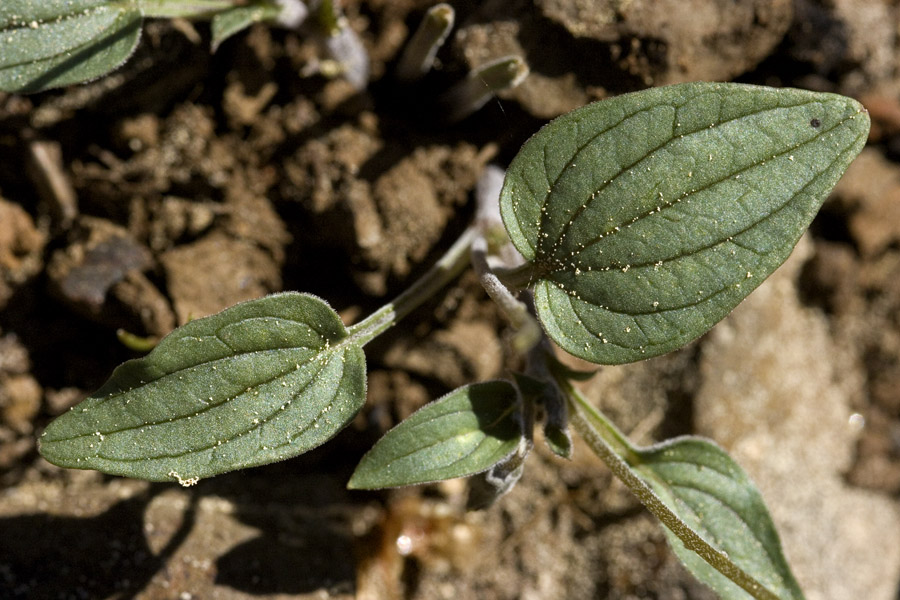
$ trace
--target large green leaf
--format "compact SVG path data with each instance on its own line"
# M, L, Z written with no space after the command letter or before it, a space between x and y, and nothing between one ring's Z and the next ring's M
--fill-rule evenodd
M391 430L364 456L347 486L354 489L375 489L424 483L472 475L485 471L512 454L517 448L523 436L519 412L520 408L515 388L507 381L491 381L464 386L426 405Z
M755 486L740 466L715 444L701 438L687 437L668 441L654 447L636 450L637 462L632 467L648 483L663 502L690 527L779 598L800 600L803 596L782 552L779 537L762 498ZM680 559L696 577L714 589L724 598L745 599L751 596L711 566L695 552L688 549L669 528L664 530L673 549Z
M96 78L118 67L131 55L140 37L142 14L134 2L119 0L1 0L0 5L0 90L23 93L40 91Z
M628 94L583 107L553 121L531 138L510 165L501 195L501 214L514 245L535 267L536 309L549 336L569 353L597 363L619 364L656 356L675 349L698 337L720 320L785 260L835 183L866 142L870 119L861 105L851 99L831 94L723 83L689 83Z
M572 424L592 449L666 527L665 532L676 555L698 579L711 587L723 598L729 600L745 600L752 598L771 600L802 600L803 595L783 554L779 538L760 493L741 467L712 442L696 437L676 438L651 447L635 447L566 380L557 379L570 401Z
M193 321L171 332L148 356L122 364L98 392L50 424L41 438L40 451L47 460L61 466L88 469L151 480L188 482L236 469L264 464L298 455L329 440L357 414L365 400L365 361L361 341L350 335L337 314L318 298L306 294L282 293L236 305L216 315Z

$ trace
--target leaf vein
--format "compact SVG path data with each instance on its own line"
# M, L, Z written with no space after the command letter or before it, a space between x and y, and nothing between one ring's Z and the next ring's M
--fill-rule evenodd
M657 213L661 215L666 211L675 207L682 201L689 199L696 193L709 190L725 181L758 167L760 163L753 163L743 168L732 171L715 180L696 188L676 199L665 202L659 207L655 207L651 210L635 218L634 222L638 222ZM605 239L610 238L627 228L630 224L622 228L610 230L600 234L572 251L577 256ZM835 161L831 162L821 171L816 172L796 194L788 199L772 212L779 210L791 202L793 198L814 182L821 173L830 168ZM792 146L772 156L772 158L785 156L807 145L820 141L819 136ZM731 235L737 235L746 231L766 219L761 219L751 224L746 228ZM842 125L845 121L842 121L827 131L831 131ZM677 259L685 254L679 254L665 260ZM646 266L646 264L630 264L632 268L638 266ZM743 185L757 191L745 181ZM577 216L573 216L566 227L570 225ZM701 251L717 244L713 244L700 249ZM566 235L561 234L560 240ZM673 137L667 143L674 141ZM847 145L852 147L852 142ZM579 268L582 263L578 263Z
M674 135L664 142L649 150L641 157L633 162L620 168L600 189L595 191L582 205L578 207L560 232L556 245L553 250L557 249L558 244L567 234L569 228L572 224L596 197L597 192L601 191L619 177L643 160L649 155L660 150L677 139ZM597 133L579 148L557 177L552 181L551 190L571 165L576 163L577 158L586 147L594 142L597 138L611 130L625 120L647 111L662 106L666 104L656 104L627 115L614 125ZM817 100L808 100L797 104L781 105L774 107L769 107L752 112L743 114L735 118L717 122L714 126L719 127L735 121L777 110L815 104ZM708 129L709 126L683 132L679 137L686 137ZM540 204L545 205L548 197L552 195L552 191L546 195ZM542 220L538 231L542 233L544 220ZM685 104L679 105L669 105L679 108Z

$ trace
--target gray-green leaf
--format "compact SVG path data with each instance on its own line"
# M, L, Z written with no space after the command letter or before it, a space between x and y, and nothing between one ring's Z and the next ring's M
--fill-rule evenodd
M211 27L212 38L211 42L212 50L216 50L220 44L230 37L258 22L277 19L282 8L272 3L264 2L256 3L246 6L236 6L225 11L218 13L212 18Z
M282 293L236 305L218 314L190 322L171 333L146 357L122 364L98 392L49 425L41 439L40 451L47 460L60 466L87 469L157 481L176 480L183 483L237 469L270 463L297 455L318 446L334 436L356 415L365 401L365 361L361 342L350 336L337 314L318 298L306 294Z
M758 490L740 466L715 444L700 438L687 437L668 441L654 447L635 450L638 461L633 467L668 507L696 532L718 549L725 552L733 562L780 599L802 599L803 595L783 555L778 534ZM672 531L665 528L671 546L680 559L696 577L714 589L723 599L750 599L749 594L712 567L696 553L688 549Z
M569 398L571 423L588 445L666 527L666 533L676 554L699 580L709 585L725 599L744 600L751 597L761 600L801 600L803 596L782 553L779 538L759 492L743 470L723 451L709 441L691 437L678 438L647 448L636 447L600 412L595 408L565 379L556 379Z
M785 260L835 183L865 143L870 122L864 108L852 99L832 94L721 83L688 83L627 94L578 109L553 121L528 141L509 167L501 196L501 214L514 245L535 267L536 309L549 336L568 352L595 363L619 364L656 356L688 343L718 322Z
M0 90L23 93L35 92L97 78L118 67L131 55L139 40L142 16L134 2L107 0L3 0L0 4Z
M472 475L486 470L504 459L517 449L522 437L518 398L515 388L507 381L491 381L464 386L424 406L387 433L362 459L348 484L351 489L375 489L424 483Z

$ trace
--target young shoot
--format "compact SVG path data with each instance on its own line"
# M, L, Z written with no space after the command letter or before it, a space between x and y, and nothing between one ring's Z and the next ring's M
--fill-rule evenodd
M628 94L582 107L549 123L526 142L507 169L498 197L502 226L518 258L500 240L497 216L483 200L476 220L425 275L393 301L349 328L323 299L291 291L245 302L177 328L144 357L122 364L96 393L50 424L41 437L40 453L57 465L159 481L194 483L202 478L293 457L324 444L346 426L365 405L366 345L437 293L472 263L487 292L517 331L515 347L527 356L525 373L465 385L424 406L383 436L363 458L348 484L354 489L378 489L474 475L470 505L481 508L508 491L523 475L535 425L542 424L551 451L568 458L574 431L662 522L674 552L694 575L725 598L802 599L761 496L746 474L721 448L706 440L686 436L648 447L634 446L572 383L590 375L569 370L556 358L559 349L598 365L622 365L673 351L703 335L784 262L841 175L866 142L870 119L859 102L833 94L722 83L687 83ZM516 79L521 64L512 58L473 74L471 91L457 92L475 101L475 88L493 90ZM496 196L497 186L485 185L482 197Z

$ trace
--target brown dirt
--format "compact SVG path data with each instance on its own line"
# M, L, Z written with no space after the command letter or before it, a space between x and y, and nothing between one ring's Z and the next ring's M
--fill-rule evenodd
M709 335L672 356L602 372L584 389L638 443L694 432L713 437L738 457L761 487L784 538L785 547L810 598L894 600L900 591L900 28L900 4L895 0L751 0L727 5L711 0L557 0L456 1L457 27L436 68L419 87L403 87L391 80L392 65L428 0L346 0L345 10L370 53L373 82L361 94L339 79L303 75L320 55L316 43L298 34L258 27L225 43L214 56L170 23L150 22L138 53L122 70L89 85L28 97L0 95L0 595L4 598L416 598L661 598L712 598L674 560L657 525L583 446L569 462L554 458L539 443L517 488L488 511L465 514L463 481L383 493L352 493L343 488L358 458L382 432L426 402L467 381L501 376L519 361L508 348L506 327L470 274L366 349L370 369L367 408L337 440L296 460L210 479L188 489L57 469L38 458L35 440L46 423L102 384L114 366L135 354L116 340L115 329L152 337L241 300L288 288L320 294L349 321L365 315L423 271L471 219L474 184L488 161L503 164L545 120L595 99L645 87L687 80L731 80L841 92L863 99L873 118L872 142L847 173L790 263ZM532 71L525 83L459 124L449 125L440 117L441 93L474 66L509 53L522 54ZM400 534L415 542L406 556L396 548Z

